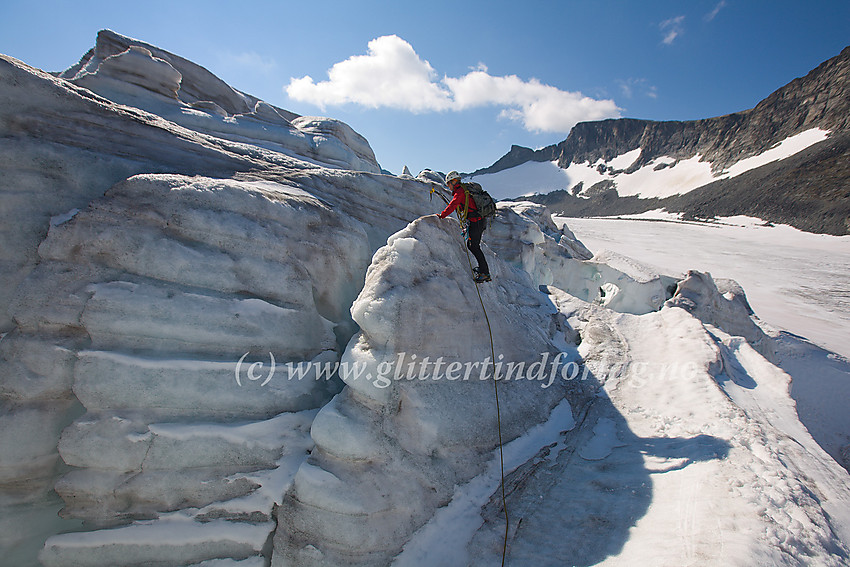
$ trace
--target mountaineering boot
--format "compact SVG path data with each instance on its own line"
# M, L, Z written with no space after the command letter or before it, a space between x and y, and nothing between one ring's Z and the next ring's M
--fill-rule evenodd
M474 279L473 277L474 282L479 283L487 282L491 281L491 276L488 274L481 273L476 269L474 269L475 273Z

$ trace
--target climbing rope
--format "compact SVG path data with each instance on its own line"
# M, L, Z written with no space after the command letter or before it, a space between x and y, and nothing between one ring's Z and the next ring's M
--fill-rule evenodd
M493 379L496 409L498 440L500 463L500 484L502 504L505 516L505 530L501 562L501 566L504 567L506 558L507 544L509 529L509 522L508 511L506 502L503 445L501 430L500 405L498 391L498 382L494 372ZM477 295L484 315L488 330L491 352L491 359L495 367L495 359L494 342L491 325L489 319L480 291L479 282L475 281ZM469 206L468 201L470 193L466 192L466 207L462 213L459 208L457 212L463 228L466 219L466 215ZM468 247L464 243L464 247L471 272L474 272ZM431 195L436 194L440 197L448 204L448 199L433 188L430 190ZM464 227L464 236L466 239L466 230Z
M493 379L496 409L498 439L500 462L500 473L501 479L500 484L502 503L505 516L505 530L502 553L501 566L504 567L505 563L509 525L508 511L506 502L503 446L501 430L500 407L498 388L498 381L494 371ZM488 330L491 352L491 359L495 367L495 361L494 342L492 330L484 303L479 288L479 282L475 282L476 290L482 309L484 315ZM471 272L472 270L472 264L468 248L464 246Z

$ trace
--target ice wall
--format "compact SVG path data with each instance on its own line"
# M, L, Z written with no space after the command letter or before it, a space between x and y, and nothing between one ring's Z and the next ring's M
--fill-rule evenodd
M243 533L230 544L202 545L171 556L187 563L220 557L242 558L262 554L273 523L272 510L312 443L307 433L314 414L342 385L328 373L317 377L315 371L333 365L354 329L348 308L360 290L375 240L428 201L414 190L415 182L352 172L315 171L309 175L277 175L277 180L232 180L157 174L130 177L82 210L54 217L48 237L39 247L39 263L19 288L9 310L17 326L0 343L4 395L12 406L5 416L7 440L0 448L0 463L8 464L6 481L40 476L47 490L60 469L50 463L71 467L54 486L65 503L61 514L103 529L84 537L73 533L50 538L40 558L47 565L112 565L120 555L126 564L146 564L165 553L159 540L146 536L166 527L149 528L145 521L178 522L174 529L207 543L217 540L221 530L209 525L211 519L233 521ZM393 213L377 217L371 196L391 192L400 203ZM273 379L264 384L249 377L253 364L278 365ZM34 423L41 423L39 442L21 446L12 439L29 437ZM360 196L344 199L349 187L360 187ZM292 367L314 369L314 373L289 374ZM368 227L355 218L374 218Z
M10 309L17 327L2 340L5 396L15 401L5 416L4 434L26 439L37 421L44 443L3 444L2 462L9 462L8 474L33 479L35 470L50 477L57 447L63 462L72 467L54 487L65 502L61 515L87 521L91 526L108 527L184 510L187 531L200 529L209 518L239 522L236 528L264 541L269 534L276 473L286 459L302 460L310 446L307 432L313 415L303 413L324 404L339 388L333 380L291 379L282 368L266 386L252 381L236 367L241 356L246 365L273 354L279 364L337 360L336 325L349 326L346 307L357 289L370 254L367 236L360 223L341 216L301 190L269 182L242 182L164 175L146 175L130 178L69 219L58 219L39 248L40 263L23 284ZM110 553L129 553L116 532L117 541L102 535L83 545L77 535L57 536L47 544L41 560L48 565L113 564ZM192 560L244 555L244 539L239 537L232 546L188 556ZM151 561L157 541L127 557L127 564ZM85 413L64 428L78 399Z
M363 290L351 308L360 331L348 345L342 361L348 366L342 376L347 388L319 412L310 432L317 448L300 468L280 507L273 565L386 565L414 530L450 499L454 485L479 474L498 441L494 397L492 357L488 328L456 222L431 216L422 217L395 235L374 255ZM494 282L480 286L500 372L513 365L512 379L500 382L502 437L507 442L543 420L566 393L563 383L543 387L536 377L518 379L517 364L527 369L547 356L550 361L563 352L562 364L576 358L572 331L546 296L538 290L528 275L488 252Z
M289 172L327 167L376 173L380 171L366 140L343 123L331 119L299 117L234 90L201 67L149 45L109 32L98 35L98 54L85 57L86 66L61 74L75 83L27 66L11 57L0 56L0 189L0 330L10 330L12 323L5 311L13 292L37 262L36 248L46 235L50 218L83 207L118 182L137 173L173 173L229 178L233 173L284 168ZM178 99L167 95L177 89Z
M675 278L661 274L635 260L611 251L603 251L594 256L565 225L561 230L556 227L551 214L545 206L528 202L499 202L497 221L488 233L488 243L499 256L526 271L538 285L555 286L585 301L599 304L618 312L642 314L658 310L674 292L676 283Z
M78 530L84 518L89 529L127 524L120 532L97 530L89 537L69 535L51 540L43 559L52 564L115 564L109 553L144 564L162 551L143 534L172 529L155 523L174 513L186 536L200 541L185 563L224 556L259 557L270 532L270 512L312 443L307 434L314 410L339 388L326 380L289 380L284 367L289 362L332 363L355 328L347 309L359 291L372 251L412 219L431 211L425 183L378 174L369 144L346 125L333 119L299 117L232 89L199 66L151 46L105 31L79 67L60 78L0 56L0 170L0 331L0 494L2 545L8 559L22 566L35 564L33 548L58 531ZM248 522L230 550L203 545L221 533L196 523L221 518ZM277 379L264 386L243 377L243 387L236 383L237 360L247 352L242 371L277 356ZM302 416L287 422L276 420L281 413ZM291 423L290 429L268 433L280 423ZM141 528L145 519L155 519L154 528ZM249 438L265 430L263 442Z

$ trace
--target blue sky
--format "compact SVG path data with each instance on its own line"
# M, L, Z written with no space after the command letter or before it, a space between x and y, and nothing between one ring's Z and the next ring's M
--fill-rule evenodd
M742 0L614 1L495 0L475 2L432 0L426 2L325 0L264 2L172 1L127 2L4 0L0 12L0 51L51 72L69 67L94 45L97 30L105 28L151 43L201 64L238 89L300 114L332 116L348 123L369 140L381 165L397 174L407 164L415 175L423 168L469 171L490 165L514 144L537 148L564 140L574 122L619 116L659 120L689 120L744 110L850 45L850 1L746 1Z

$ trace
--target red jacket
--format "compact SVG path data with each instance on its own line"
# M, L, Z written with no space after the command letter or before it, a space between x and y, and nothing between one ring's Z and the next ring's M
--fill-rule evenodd
M445 218L459 207L463 210L466 208L467 194L462 183L456 186L453 190L453 197L445 209L439 215L440 218ZM477 207L473 198L469 196L468 201L467 220L471 222L481 220L481 216L477 214Z

